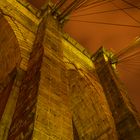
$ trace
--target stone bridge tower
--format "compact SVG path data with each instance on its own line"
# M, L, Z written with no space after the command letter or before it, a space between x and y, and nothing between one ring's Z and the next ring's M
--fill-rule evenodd
M0 140L140 140L140 130L139 117L132 104L127 96L126 92L123 88L114 68L110 62L111 60L110 53L103 48L100 48L93 56L90 53L67 34L63 32L62 25L56 17L51 11L53 11L51 3L46 3L42 10L36 9L31 5L23 0L1 0L0 3L0 71Z

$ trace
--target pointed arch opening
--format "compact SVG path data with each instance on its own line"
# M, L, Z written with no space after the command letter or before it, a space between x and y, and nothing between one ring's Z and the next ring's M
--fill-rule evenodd
M13 85L16 74L16 68L20 61L20 50L18 42L13 30L12 29L8 22L2 14L0 14L0 121L2 116L2 115L4 111L8 98L10 94L11 88L12 90L12 85Z

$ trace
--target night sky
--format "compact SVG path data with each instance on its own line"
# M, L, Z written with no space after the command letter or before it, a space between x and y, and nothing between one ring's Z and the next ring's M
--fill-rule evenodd
M92 21L109 23L118 24L131 25L140 26L140 0L127 0L128 2L133 4L136 7L132 8L129 7L133 7L121 0L114 0L113 3L108 3L101 6L97 6L89 9L90 8L88 8L73 12L69 18L69 20L66 24L64 30L69 33L72 37L85 47L94 53L100 46L104 46L104 47L109 49L114 52L117 52L122 49L128 46L136 37L140 36L140 28L123 26L107 25L101 24L97 24L82 22L78 22L81 21ZM132 102L135 104L139 112L140 112L140 55L139 55L128 63L127 62L119 64L118 67L119 74L127 89ZM28 0L38 8L47 0ZM96 13L98 12L117 9L119 8L129 8L124 10L126 11L121 10L105 13ZM78 21L73 21L75 20L80 20ZM92 15L88 14L92 13Z

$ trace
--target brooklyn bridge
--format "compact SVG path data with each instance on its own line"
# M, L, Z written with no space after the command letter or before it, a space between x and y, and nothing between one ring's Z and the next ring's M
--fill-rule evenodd
M67 33L67 24L70 22L84 23L103 26L125 28L130 28L139 31L140 25L140 20L135 16L126 11L131 9L139 11L140 7L139 2L134 3L130 0L122 0L118 1L114 0L48 0L1 0L0 3L0 86L0 140L140 140L140 118L137 110L131 101L127 90L122 82L119 69L121 65L136 63L139 69L140 43L140 38L137 36L128 46L116 51L101 46L94 52L80 44ZM133 21L129 23L121 23L86 19L85 17L90 16L95 14L115 12L117 11L123 13ZM114 5L114 9L104 9L101 11L90 11L91 9L98 8L102 9L102 6L108 6L108 4ZM119 3L121 2L128 6L122 8ZM136 78L140 79L139 74ZM88 10L86 13L82 11ZM83 19L76 17L84 17Z

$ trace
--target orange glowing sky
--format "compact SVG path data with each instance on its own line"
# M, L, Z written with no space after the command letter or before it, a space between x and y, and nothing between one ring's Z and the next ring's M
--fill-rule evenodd
M125 27L108 25L95 24L72 21L70 20L80 20L105 22L122 24L126 24L140 26L140 22L139 23L135 21L127 15L122 10L108 13L100 14L96 14L89 16L83 16L75 17L73 16L80 15L84 15L88 13L95 12L97 12L107 10L118 9L111 3L109 3L104 5L87 10L84 10L78 11L74 13L69 17L70 21L67 22L65 26L65 31L67 32L75 39L85 47L94 52L101 46L105 46L107 48L115 51L116 52L123 48L127 47L134 39L135 37L140 36L140 28ZM118 66L121 78L123 80L125 84L132 101L136 106L140 113L140 63L136 65L132 66L125 64ZM126 0L128 1L139 7L139 9L137 8L132 8L125 11L136 19L140 21L140 4L140 0ZM126 7L130 7L129 5L120 0L114 0L114 2L118 7L122 8ZM38 8L47 0L28 0ZM136 60L140 62L140 57Z

